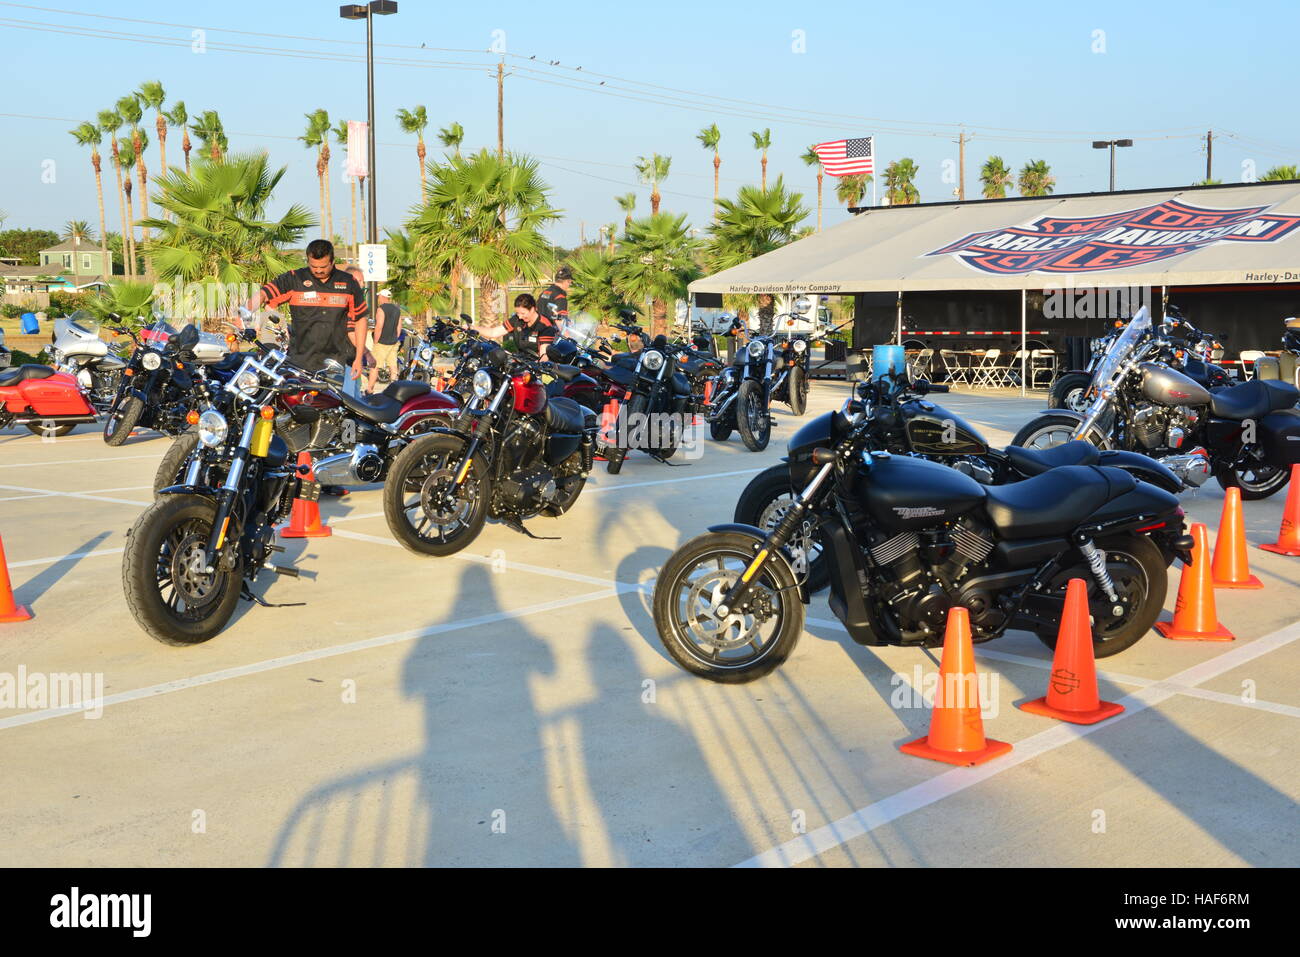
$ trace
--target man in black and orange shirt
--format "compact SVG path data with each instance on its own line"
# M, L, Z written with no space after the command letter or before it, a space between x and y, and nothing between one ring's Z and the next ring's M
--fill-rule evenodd
M365 350L364 332L367 315L367 305L362 287L352 275L335 267L333 245L327 241L318 239L307 245L307 267L287 272L266 283L253 301L254 310L264 305L272 309L287 302L290 313L290 361L301 368L314 372L322 368L326 359L332 358L352 368L352 376L360 378ZM363 330L361 336L354 336L358 329Z
M543 316L549 318L556 328L559 335L565 334L569 327L569 316L567 294L573 283L571 271L568 266L562 266L556 273L555 282L544 290L538 298L537 303L538 312Z

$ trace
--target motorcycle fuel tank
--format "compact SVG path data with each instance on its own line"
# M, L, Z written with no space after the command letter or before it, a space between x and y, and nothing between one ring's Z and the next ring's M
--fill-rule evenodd
M982 455L988 451L988 444L979 432L958 416L928 401L914 400L903 404L902 409L909 446L916 453L930 455Z
M985 498L984 488L967 475L944 465L913 457L876 454L871 457L871 466L861 473L855 491L874 519L887 532L911 531L935 527L955 518L979 505Z
M1201 406L1210 404L1211 396L1207 389L1186 375L1155 363L1141 363L1140 368L1142 375L1141 386L1143 394L1149 399L1167 406Z

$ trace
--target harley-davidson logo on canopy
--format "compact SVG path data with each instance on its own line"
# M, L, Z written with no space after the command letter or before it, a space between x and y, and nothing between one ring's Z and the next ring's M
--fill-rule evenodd
M952 255L973 267L994 274L1022 274L1031 272L1064 273L1119 269L1172 258L1220 242L1274 242L1292 233L1300 224L1300 216L1264 215L1269 205L1238 209L1212 209L1169 200L1158 204L1104 216L1067 218L1044 216L1022 225L974 233L925 256Z

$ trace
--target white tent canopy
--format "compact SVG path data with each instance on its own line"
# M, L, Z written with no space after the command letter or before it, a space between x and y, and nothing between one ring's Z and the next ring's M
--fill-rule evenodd
M1041 289L1045 288L1300 283L1300 182L1283 182L1021 199L872 208L835 227L690 284L691 293L777 293L844 294L872 292Z

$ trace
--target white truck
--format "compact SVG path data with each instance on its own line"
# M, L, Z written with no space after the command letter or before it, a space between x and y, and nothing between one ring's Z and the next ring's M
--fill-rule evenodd
M774 295L774 304L777 322L774 331L778 335L798 334L818 336L831 326L829 309L818 298L795 293ZM721 335L730 327L736 315L734 311L723 308L688 305L685 300L677 300L676 317L679 325L684 324L689 316L691 330ZM760 328L756 306L748 310L748 327L755 332Z

